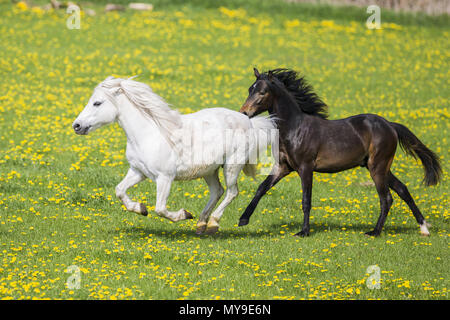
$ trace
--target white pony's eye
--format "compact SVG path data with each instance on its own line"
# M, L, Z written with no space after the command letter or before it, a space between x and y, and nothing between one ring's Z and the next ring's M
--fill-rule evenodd
M95 106L99 106L103 103L101 101L97 101L92 104Z

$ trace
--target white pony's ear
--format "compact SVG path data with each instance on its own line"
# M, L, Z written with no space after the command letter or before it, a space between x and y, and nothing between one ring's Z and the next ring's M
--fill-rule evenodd
M123 88L120 87L118 88L114 91L114 95L117 96L124 92Z
M113 76L108 76L104 81L115 79Z

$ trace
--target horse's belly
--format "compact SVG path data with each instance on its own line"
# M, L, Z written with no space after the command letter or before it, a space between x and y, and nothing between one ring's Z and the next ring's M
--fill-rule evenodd
M356 148L352 150L347 150L347 152L336 152L332 154L330 153L320 155L316 158L315 167L315 171L319 172L328 173L332 173L341 171L353 168L359 166L365 166L367 162L367 156L365 150L362 148Z
M200 178L208 175L213 173L218 167L218 165L216 166L209 164L203 164L205 165L198 164L200 165L191 166L187 167L183 166L177 168L177 172L176 175L175 180L190 180Z
M330 164L325 164L321 166L316 166L315 170L314 171L322 173L334 173L350 169L359 166L361 166L361 163L351 163L339 164L334 163Z
M183 143L179 145L179 151L176 166L176 180L187 180L194 179L206 176L214 172L219 166L223 165L226 153L225 134L225 130L221 129L210 129L204 132L201 130L193 130L190 132L186 132L186 134L183 138Z

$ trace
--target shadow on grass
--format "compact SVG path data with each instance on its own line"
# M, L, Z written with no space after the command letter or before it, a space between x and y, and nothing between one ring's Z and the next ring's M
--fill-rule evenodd
M375 226L375 223L371 224L360 224L345 225L337 223L331 222L327 222L326 225L321 223L319 224L311 224L312 234L316 233L321 233L327 231L331 232L334 231L342 231L340 232L353 231L363 233L370 231L372 231ZM418 225L417 227L401 225L397 226L393 225L385 225L382 230L381 236L386 233L403 234L409 234L413 232L418 232ZM298 226L300 230L301 228L300 223ZM346 230L342 230L343 227Z
M244 228L233 227L232 229L221 229L215 234L210 235L204 234L199 235L195 233L195 229L186 230L184 227L177 230L170 230L162 228L158 228L157 226L150 226L148 227L128 227L124 229L116 230L112 230L108 233L115 234L122 234L124 233L129 236L137 238L145 238L150 236L154 236L170 240L193 239L229 239L252 238L262 238L270 236L266 231L245 230Z
M170 240L193 239L246 239L244 238L253 239L279 237L280 235L279 231L285 230L287 235L291 234L292 236L301 230L302 224L299 222L289 224L289 228L281 228L286 222L274 223L254 231L251 227L236 227L219 229L218 233L211 235L205 234L197 235L194 228L186 231L186 226L182 226L178 229L168 229L156 226L134 227L128 227L124 229L116 230L111 230L110 233L124 233L133 238L146 238L150 236L154 236ZM360 224L345 225L329 222L326 224L311 224L312 231L309 237L313 237L327 232L347 232L354 231L363 234L373 229L374 225ZM381 236L388 233L399 234L410 234L418 232L418 227L412 226L405 226L384 226ZM342 230L343 226L347 229Z

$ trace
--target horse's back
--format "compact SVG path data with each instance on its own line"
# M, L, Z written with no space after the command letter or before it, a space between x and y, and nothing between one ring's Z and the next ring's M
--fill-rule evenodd
M230 109L224 108L206 108L201 110L194 113L188 114L182 116L184 122L191 123L196 125L203 124L211 125L218 129L220 128L225 129L247 129L251 127L251 123L249 118L245 115L239 112Z
M375 157L376 158L383 157L390 158L394 156L397 145L398 139L397 133L388 120L376 114L360 114L362 115L357 115L347 118L347 122L350 123L364 145L367 151L369 160Z
M370 151L374 152L386 146L389 150L394 149L397 141L395 132L388 121L382 117L374 114L359 114L342 119L332 120L318 120L321 124L316 126L317 130L320 130L321 143L316 158L316 171L323 172L337 172L361 165L366 166L367 159L370 155Z
M374 114L361 114L353 116L343 119L343 120L351 124L354 129L360 134L367 137L367 139L376 139L379 135L383 135L385 139L386 138L390 138L396 140L397 135L394 128L393 128L388 120L378 115Z

